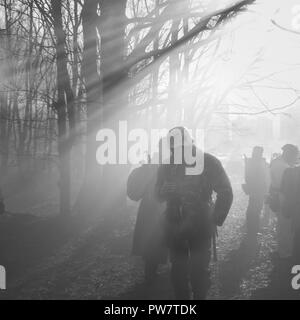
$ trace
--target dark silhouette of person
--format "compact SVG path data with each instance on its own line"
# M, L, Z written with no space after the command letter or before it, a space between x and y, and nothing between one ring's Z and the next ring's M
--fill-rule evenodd
M134 255L143 257L144 263L144 273L146 282L151 282L156 277L159 265L167 261L167 249L163 242L161 217L166 207L158 201L155 195L155 189L157 174L159 166L159 161L151 161L157 163L151 163L150 158L148 162L140 167L133 170L129 176L127 184L127 193L129 198L134 201L140 201L134 232L132 253Z
M264 150L262 147L257 146L253 148L251 159L245 157L245 182L244 189L245 193L249 196L249 200L247 209L246 214L246 218L247 236L250 238L256 238L258 232L260 227L260 219L266 196L268 192L269 170L268 164L263 156Z
M281 189L281 209L282 215L288 219L291 219L293 228L293 243L292 260L292 264L296 265L300 265L300 210L299 212L300 204L300 167L296 167L294 168L288 168L284 173L282 178Z
M158 172L156 191L158 198L162 201L167 203L164 226L166 242L170 250L171 268L171 279L176 299L187 300L191 298L189 285L191 284L193 299L197 300L205 299L210 286L209 264L211 257L211 241L215 226L222 226L228 214L232 204L233 198L232 188L228 177L219 160L210 154L204 153L197 149L188 131L181 126L170 130L168 139L171 156L168 162L161 165ZM187 151L200 154L203 167L203 171L198 174L188 174L186 169L196 167L198 163L186 162L184 156ZM177 163L175 155L182 153L182 163ZM213 191L217 193L216 201L213 207L212 198Z
M275 159L271 163L271 179L270 196L270 200L269 200L272 211L276 213L277 217L277 229L278 259L283 260L289 259L292 257L293 247L293 231L292 220L282 214L282 208L280 202L282 179L285 172L288 168L293 168L296 164L298 159L299 151L297 146L290 144L288 144L282 147L282 155Z

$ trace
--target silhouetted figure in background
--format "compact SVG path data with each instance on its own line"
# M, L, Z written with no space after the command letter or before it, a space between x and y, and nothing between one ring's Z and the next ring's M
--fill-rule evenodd
M300 265L300 167L286 169L282 179L281 190L282 195L281 204L281 208L283 216L291 220L294 233L293 242L293 258L292 265Z
M1 188L0 189L0 215L4 214L5 212L5 207L4 200Z
M167 258L167 250L163 243L162 228L161 218L165 208L164 205L157 201L155 194L155 187L159 165L148 163L132 171L128 179L127 188L127 193L130 199L134 201L141 201L139 208L134 232L133 245L132 251L134 255L142 256L144 260L145 266L144 275L145 273L145 280L148 282L152 281L156 276L158 267L160 263L166 262Z
M286 144L282 149L282 155L277 158L271 162L271 182L269 202L271 210L276 213L277 217L277 230L278 252L278 257L281 259L287 259L292 256L293 244L293 239L292 220L286 217L282 214L282 210L280 202L280 195L282 180L283 175L288 168L294 167L297 162L299 151L297 147L290 144Z
M247 237L256 239L257 233L259 232L260 224L260 219L266 196L268 192L269 169L266 161L263 157L264 148L257 146L253 148L252 157L247 159L245 156L245 182L244 189L245 193L249 196L249 201L247 210L246 217Z
M169 136L179 135L181 139L170 139L171 159L168 164L164 164L159 168L157 184L157 195L161 201L166 201L167 205L165 216L165 225L166 239L170 252L172 266L171 271L171 279L176 299L190 299L189 284L191 284L194 299L205 299L210 286L209 266L211 255L211 241L215 226L222 226L229 212L233 198L231 184L219 160L211 155L202 153L204 160L204 170L202 174L194 175L186 175L186 168L191 167L185 161L177 165L173 158L175 154L187 152L192 150L196 152L196 148L190 135L186 129L181 127L170 130ZM214 190L218 196L213 209L212 203L212 194Z

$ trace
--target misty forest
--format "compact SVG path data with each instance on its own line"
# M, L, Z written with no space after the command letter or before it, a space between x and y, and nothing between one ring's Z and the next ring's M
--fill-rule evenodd
M244 182L244 155L250 156L253 146L262 145L268 163L286 142L300 145L300 20L296 1L238 0L0 0L0 188L6 211L0 218L0 262L7 270L7 290L0 293L0 299L172 299L167 264L160 268L160 281L146 287L143 283L143 267L140 259L131 255L133 232L139 204L127 198L126 188L128 176L137 165L127 164L99 164L96 156L99 144L96 138L99 130L109 128L118 133L120 121L126 121L129 130L140 128L150 133L151 129L169 129L180 125L204 131L204 149L221 161L232 183L234 199L229 215L217 238L217 260L211 262L212 285L207 299L265 299L288 293L273 289L281 286L273 266L271 254L275 246L275 214L264 215L263 228L258 234L258 245L246 251L244 241L247 200L241 186Z

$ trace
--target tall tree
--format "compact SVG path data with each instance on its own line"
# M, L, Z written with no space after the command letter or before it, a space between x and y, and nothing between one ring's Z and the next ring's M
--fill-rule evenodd
M54 32L56 40L55 44L56 52L57 82L57 100L55 104L55 107L57 111L58 131L58 143L60 178L59 184L60 192L60 213L63 215L69 215L71 211L70 192L71 176L70 169L71 145L73 133L71 129L71 136L68 132L68 116L69 114L70 128L74 128L75 123L74 118L73 102L74 102L70 79L67 66L66 37L63 26L62 11L62 2L58 0L51 0L51 10L53 21Z

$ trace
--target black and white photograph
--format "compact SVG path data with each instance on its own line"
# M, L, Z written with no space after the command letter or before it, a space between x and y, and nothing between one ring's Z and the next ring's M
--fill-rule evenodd
M199 315L199 300L300 300L300 0L0 0L0 300L101 300L99 315L106 316Z

